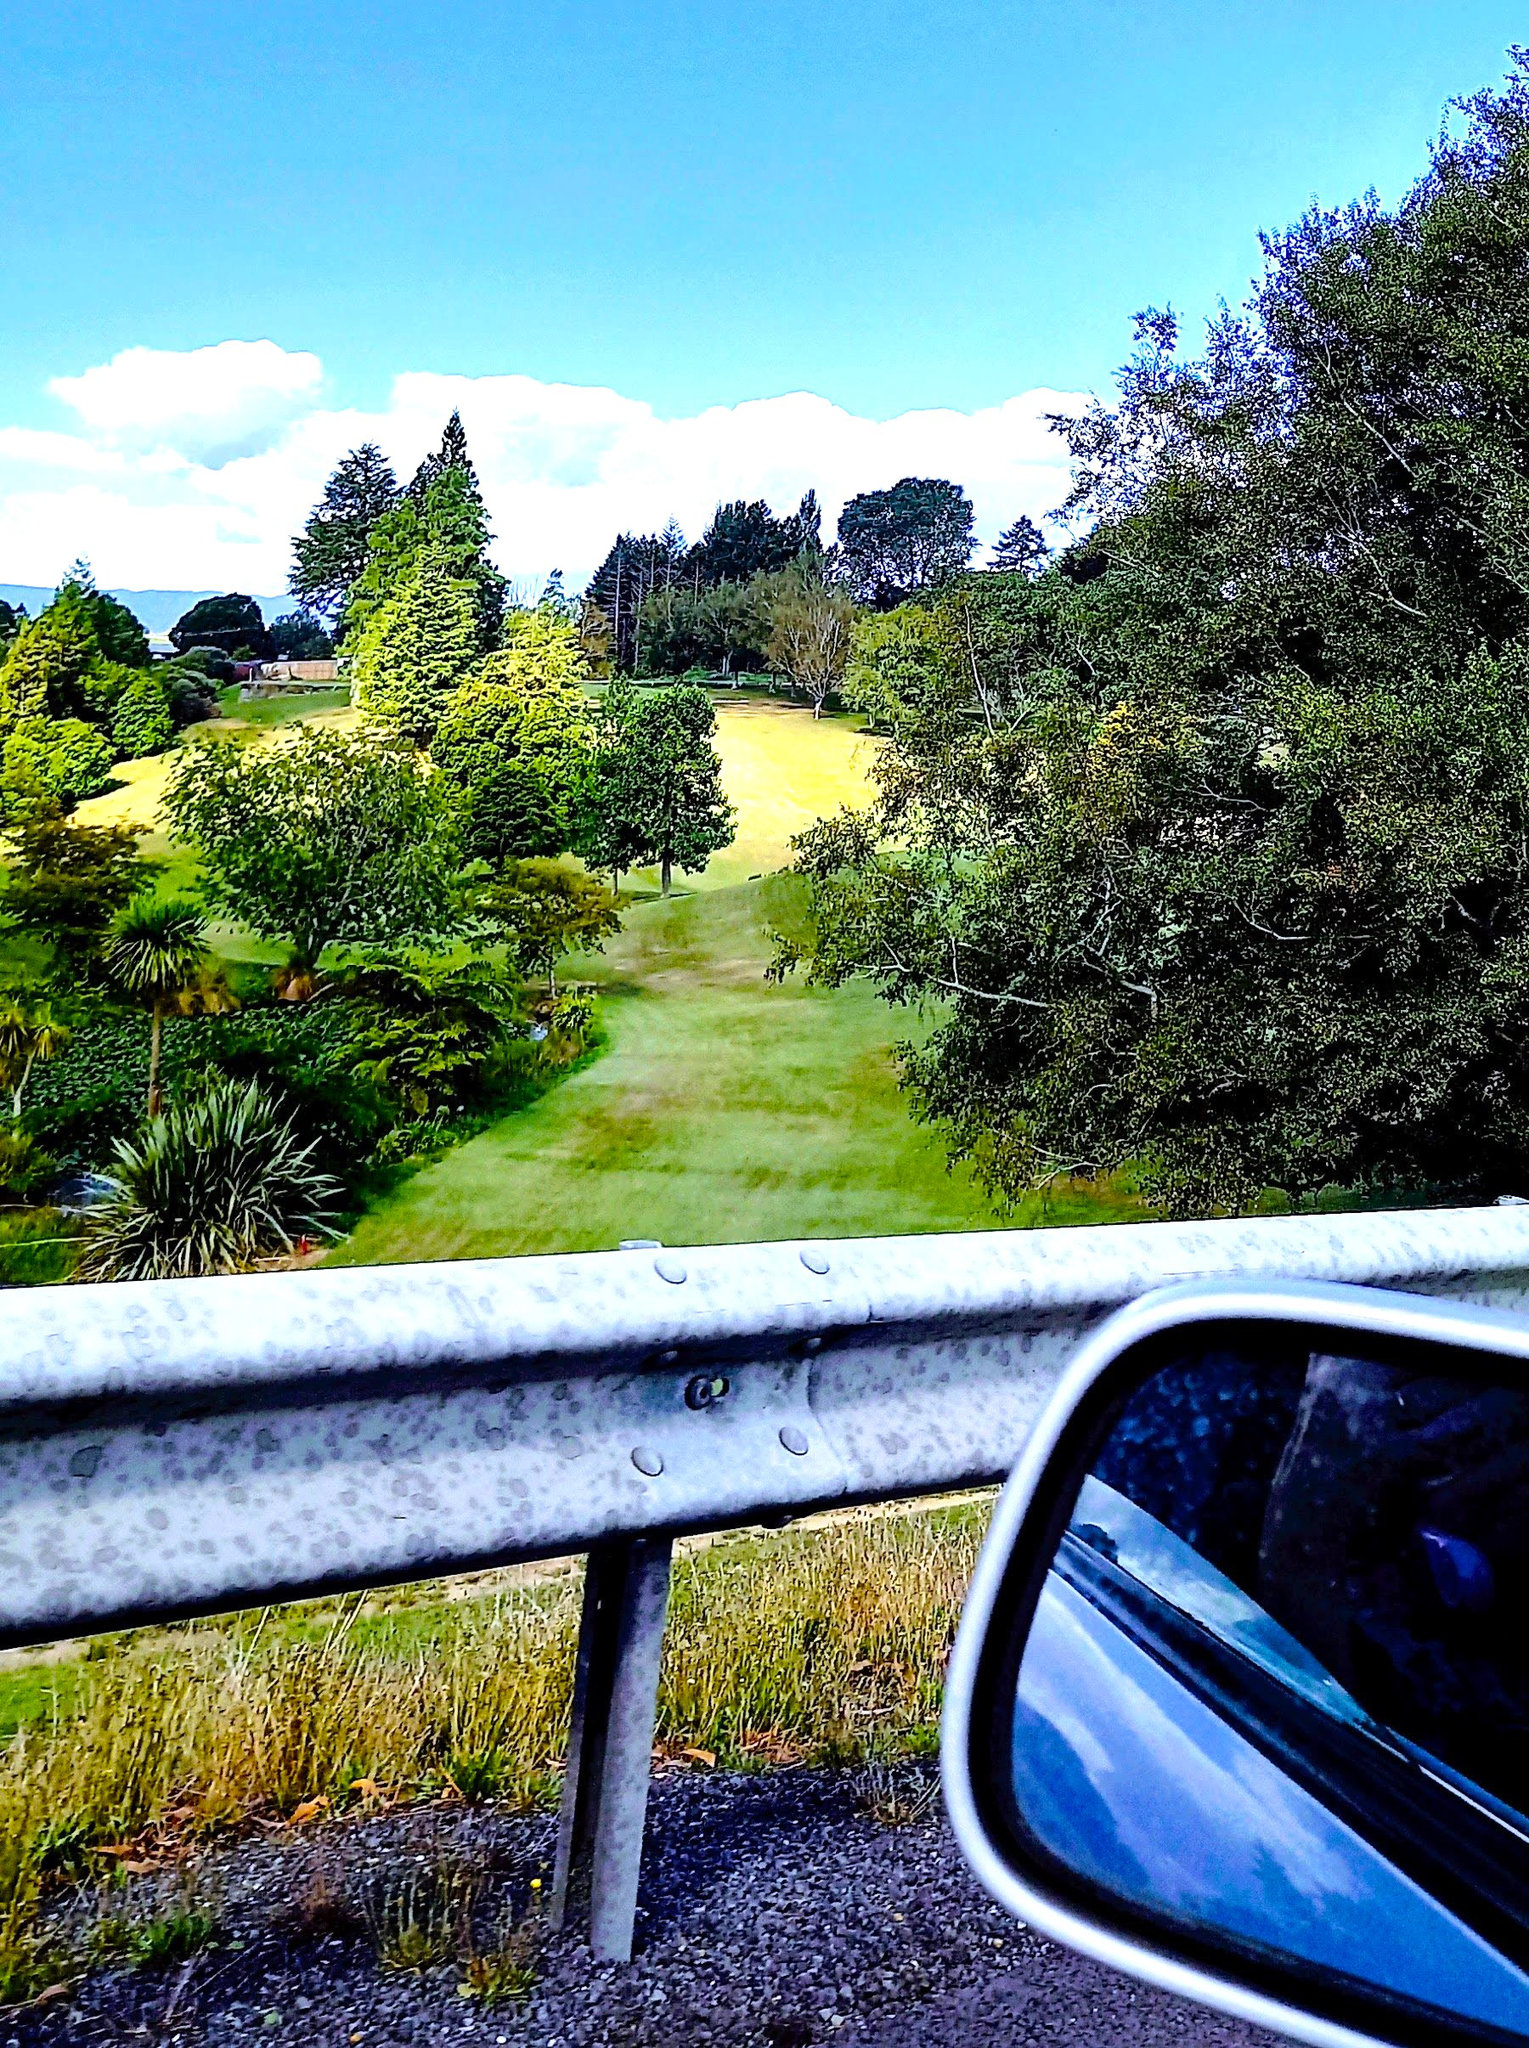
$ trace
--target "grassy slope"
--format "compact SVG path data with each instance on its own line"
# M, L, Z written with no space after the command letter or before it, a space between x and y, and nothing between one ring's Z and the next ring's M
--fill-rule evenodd
M739 843L711 866L697 894L635 905L606 956L578 970L604 986L609 1052L550 1095L419 1173L367 1215L330 1262L361 1264L609 1248L628 1237L655 1237L672 1244L973 1229L999 1221L964 1167L949 1172L939 1138L911 1122L891 1065L891 1043L919 1026L859 986L831 992L766 985L765 884L741 878L782 864L791 832L841 803L863 801L870 742L845 721L814 721L800 708L747 700L722 706L718 739L729 793L741 810ZM1029 1202L1013 1222L1097 1222L1136 1212L1117 1190L1063 1189L1047 1204Z

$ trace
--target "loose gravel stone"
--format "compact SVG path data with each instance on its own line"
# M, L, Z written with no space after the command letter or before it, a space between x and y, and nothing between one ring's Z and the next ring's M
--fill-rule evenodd
M0 2017L0 2048L66 2048L131 2039L208 2045L301 2042L303 2048L393 2048L393 2044L462 2044L462 2048L908 2048L1022 2048L1044 2043L1086 2048L1261 2048L1271 2037L1146 1989L1034 1936L989 1902L970 1877L936 1807L916 1823L886 1827L862 1810L849 1777L797 1769L763 1776L717 1773L659 1776L653 1789L634 1963L598 1964L577 1939L543 1940L530 1994L494 2009L460 1995L460 1963L399 1972L379 1965L374 1932L379 1887L440 1866L472 1867L482 1884L473 1924L482 1950L496 1925L520 1920L551 1874L555 1823L458 1805L240 1841L207 1858L200 1881L221 1904L219 1946L166 1971L98 1970L54 2006ZM141 1905L151 1901L156 1880L143 1879Z

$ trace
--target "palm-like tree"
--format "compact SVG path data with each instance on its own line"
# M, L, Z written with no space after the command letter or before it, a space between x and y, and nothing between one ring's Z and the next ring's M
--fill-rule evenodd
M115 920L104 958L108 971L128 991L150 1002L152 1018L147 1114L152 1119L161 1113L162 1097L159 1081L165 1016L176 996L196 975L206 960L204 916L199 906L187 899L140 897L127 905Z
M67 1048L72 1035L70 1028L54 1016L47 1002L28 1005L22 997L13 995L0 1004L0 1079L12 1092L11 1119L20 1120L24 1089L36 1062L54 1059Z

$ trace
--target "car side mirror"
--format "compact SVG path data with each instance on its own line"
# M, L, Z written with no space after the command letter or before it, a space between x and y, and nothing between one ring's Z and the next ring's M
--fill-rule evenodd
M947 1802L962 1850L992 1894L1038 1930L1157 1985L1311 2043L1529 2042L1529 1324L1499 1312L1353 1286L1196 1284L1143 1296L1087 1339L1036 1428L1001 1500L973 1580L948 1675L942 1750Z

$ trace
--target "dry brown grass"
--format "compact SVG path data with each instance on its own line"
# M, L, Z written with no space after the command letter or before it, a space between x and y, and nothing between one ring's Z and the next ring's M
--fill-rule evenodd
M208 1833L258 1820L299 1826L404 1800L485 1791L523 1807L552 1796L565 1737L579 1594L577 1574L538 1575L465 1599L414 1588L393 1629L351 1604L120 1639L85 1667L70 1713L22 1728L0 1756L0 1999L36 1987L28 1957L37 1906L50 1883L126 1861L129 1868L183 1857ZM931 1746L943 1668L986 1516L981 1504L897 1514L856 1513L810 1529L693 1547L677 1558L656 1733L661 1757L755 1767L822 1757L853 1761Z

